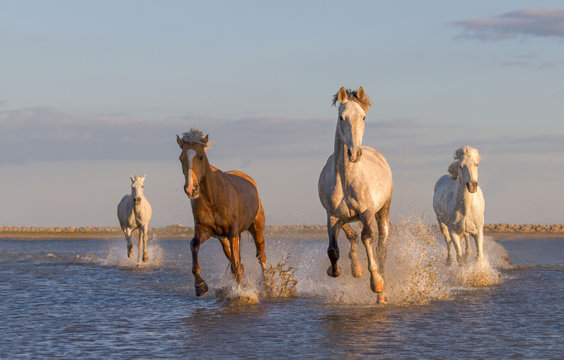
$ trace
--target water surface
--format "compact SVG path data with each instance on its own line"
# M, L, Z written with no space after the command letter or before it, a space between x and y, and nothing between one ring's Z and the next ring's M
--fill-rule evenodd
M200 248L202 274L210 287L210 293L201 298L195 297L188 240L151 239L149 264L137 269L134 260L126 259L125 240L0 240L0 359L35 358L96 359L221 358L302 358L327 359L382 358L560 358L564 351L564 239L528 238L498 240L488 239L486 246L490 266L483 273L493 282L488 286L474 286L468 280L481 271L470 264L463 269L444 265L445 248L441 240L429 240L427 235L413 231L409 234L396 234L396 240L390 239L386 277L390 304L378 305L368 287L367 274L358 280L351 277L347 258L348 244L340 239L343 277L331 280L325 273L328 264L325 239L267 239L268 262L275 264L287 257L298 284L295 298L260 298L260 274L251 239L244 237L243 254L248 291L258 293L259 303L254 305L228 304L218 300L214 290L225 289L238 293L228 272L228 265L216 240L210 240ZM507 253L517 268L507 265Z

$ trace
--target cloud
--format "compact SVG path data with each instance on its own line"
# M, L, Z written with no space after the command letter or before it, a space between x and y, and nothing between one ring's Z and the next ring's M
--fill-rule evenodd
M47 162L85 160L107 160L158 161L175 160L178 156L178 147L174 138L193 127L200 127L214 144L210 153L215 159L238 158L242 164L250 164L254 158L271 159L294 157L307 158L325 158L332 153L336 120L332 118L318 118L296 119L259 116L230 119L212 118L192 115L156 121L124 116L81 117L50 107L35 107L8 111L0 111L0 164L18 164L32 162ZM366 144L371 146L373 142L395 144L398 138L406 139L419 134L422 128L430 127L426 123L404 118L368 121L365 134ZM409 133L409 129L417 130Z
M532 9L526 9L510 12L493 17L485 18L478 18L455 22L452 24L462 28L462 33L458 38L463 38L485 40L503 40L526 36L545 37L550 37L564 39L564 10L556 9L546 9L534 8Z
M50 107L37 107L8 111L0 111L0 154L0 164L37 161L94 160L165 160L176 159L178 155L178 147L175 140L176 135L188 130L192 127L200 127L214 143L213 150L214 156L247 158L264 157L270 158L294 155L305 156L328 152L327 144L334 130L334 120L322 119L292 119L263 117L232 119L218 119L193 116L156 121L124 116L87 118L66 113Z

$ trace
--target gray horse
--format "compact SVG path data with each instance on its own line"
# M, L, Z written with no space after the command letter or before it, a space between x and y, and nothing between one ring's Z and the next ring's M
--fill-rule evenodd
M121 228L125 235L127 243L128 258L133 258L132 242L131 239L133 231L139 230L138 255L137 267L141 265L141 261L148 262L147 244L148 232L148 227L152 214L152 209L147 199L143 194L145 175L135 176L130 177L132 183L131 188L131 193L122 197L117 209L117 213Z

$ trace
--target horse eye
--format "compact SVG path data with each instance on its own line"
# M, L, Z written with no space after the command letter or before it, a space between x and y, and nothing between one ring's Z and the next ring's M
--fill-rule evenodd
M341 121L345 121L344 120L342 116L339 116L339 120Z
M365 115L363 118L363 121L365 121Z

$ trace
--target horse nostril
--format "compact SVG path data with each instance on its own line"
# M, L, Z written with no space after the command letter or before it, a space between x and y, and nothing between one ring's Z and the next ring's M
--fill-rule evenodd
M352 157L352 152L350 148L348 148L347 151L347 155L350 157Z
M361 147L358 151L357 156L357 158L360 158L362 155L362 149Z

